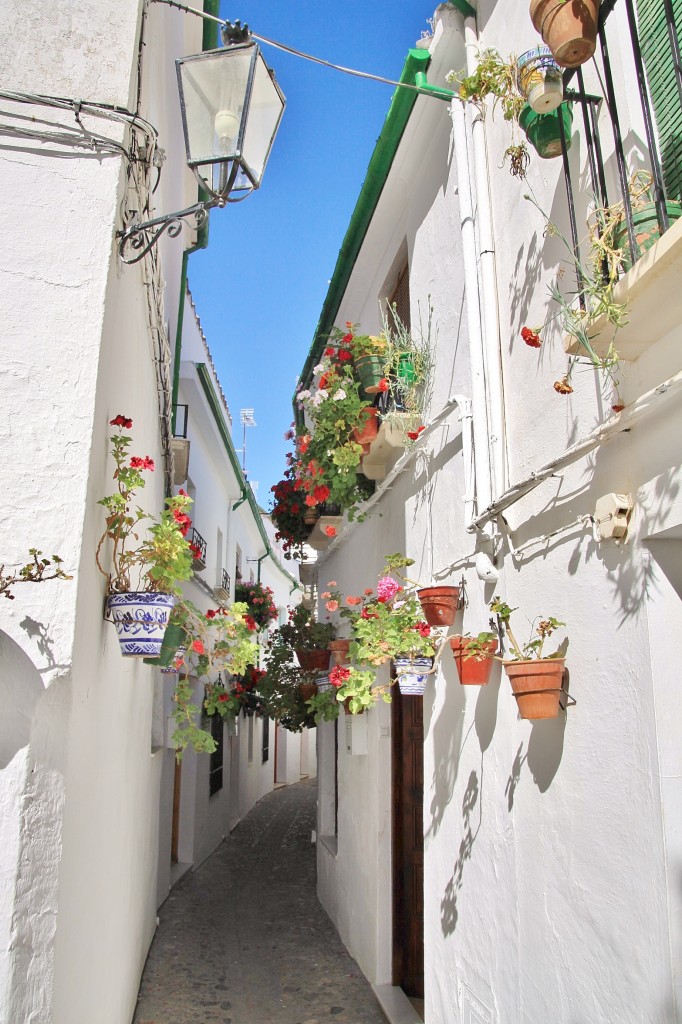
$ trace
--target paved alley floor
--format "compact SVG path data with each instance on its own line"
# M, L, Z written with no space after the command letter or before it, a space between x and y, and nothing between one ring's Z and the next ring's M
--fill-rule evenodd
M184 877L160 909L160 922L144 971L134 1024L330 1024L387 1024L367 980L345 948L317 898L315 882L315 849L310 836L315 824L316 785L312 781L281 789L266 796L198 870Z

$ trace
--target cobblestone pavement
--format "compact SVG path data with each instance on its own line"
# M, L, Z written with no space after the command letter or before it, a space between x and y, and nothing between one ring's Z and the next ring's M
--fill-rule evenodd
M160 922L145 968L133 1024L337 1024L386 1024L386 1020L365 977L348 953L317 898L315 888L315 850L310 834L315 825L315 783L305 782L266 795L199 870L184 877L160 909Z

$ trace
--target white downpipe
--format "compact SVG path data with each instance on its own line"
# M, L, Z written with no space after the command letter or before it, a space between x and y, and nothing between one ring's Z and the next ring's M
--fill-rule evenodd
M476 510L480 513L492 499L492 492L488 440L489 434L483 347L482 324L477 267L476 238L470 176L470 157L465 118L465 106L460 100L454 100L451 109L454 143L456 155L463 258L463 266L472 389L473 429ZM465 526L469 525L471 519L465 517Z
M498 302L489 172L484 118L473 104L467 105L471 129L476 206L475 210L478 229L478 262L481 284L482 340L488 410L491 490L496 494L501 494L506 485L505 460L505 440L499 307ZM465 19L465 38L468 74L474 73L478 60L479 41L474 17Z

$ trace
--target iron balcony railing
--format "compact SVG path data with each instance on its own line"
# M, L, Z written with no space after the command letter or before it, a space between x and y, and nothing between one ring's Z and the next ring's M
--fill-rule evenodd
M201 568L205 568L206 563L207 543L195 527L192 527L190 539L190 544L195 564Z
M229 573L224 569L219 569L217 576L217 586L229 595L231 587L231 582Z
M596 206L606 208L622 202L631 266L639 257L629 185L631 172L647 164L651 177L651 199L654 204L661 235L670 227L667 200L679 201L682 197L682 65L680 57L679 30L682 26L682 0L602 0L600 10L598 48L594 58L601 94L586 89L583 68L567 70L564 75L564 97L582 117L582 137L586 148L589 188ZM615 52L624 52L629 42L648 153L643 153L642 140L630 131L632 92L616 89L609 43ZM571 168L574 162L561 118L559 118L571 237L578 263L580 259L580 233L577 208L583 209L584 198L578 199L573 179L580 181L580 168ZM598 116L604 107L611 125L614 149L605 166ZM616 36L614 9L625 11L629 40ZM621 124L628 124L628 135L623 139ZM610 160L615 160L615 176L609 168ZM607 186L617 179L617 188ZM578 291L582 289L579 270ZM580 194L587 190L581 183Z

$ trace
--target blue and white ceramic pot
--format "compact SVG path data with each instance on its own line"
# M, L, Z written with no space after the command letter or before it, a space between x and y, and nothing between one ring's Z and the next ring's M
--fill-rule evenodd
M397 657L394 662L400 692L404 695L415 696L423 696L433 661L430 657L401 658Z
M174 595L157 592L129 592L111 595L107 599L108 609L117 631L122 655L129 657L158 657L161 651L163 639L175 599Z

